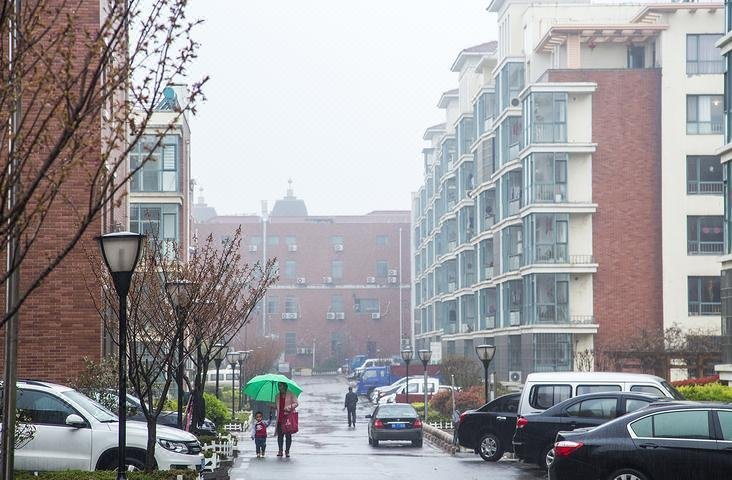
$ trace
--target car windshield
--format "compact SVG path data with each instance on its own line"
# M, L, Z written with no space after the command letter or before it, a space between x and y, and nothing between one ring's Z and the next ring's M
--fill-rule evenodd
M60 393L65 397L79 405L81 407L90 415L100 422L106 423L118 421L118 416L100 404L76 390L68 390Z
M387 405L379 408L377 413L376 418L406 417L412 417L416 418L417 414L415 410L412 406L408 405Z
M685 397L674 387L669 383L665 381L664 381L660 383L662 384L662 386L671 393L672 397L677 400L685 400Z

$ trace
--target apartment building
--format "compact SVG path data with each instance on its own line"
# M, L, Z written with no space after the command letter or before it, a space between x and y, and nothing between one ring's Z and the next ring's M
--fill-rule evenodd
M528 372L585 369L590 364L604 368L635 367L631 365L606 365L613 353L626 353L630 338L661 334L664 329L677 324L687 331L702 329L718 335L720 315L719 261L722 250L722 177L715 152L722 134L721 101L723 64L712 53L723 28L721 3L659 4L493 0L488 10L497 14L499 40L463 50L452 65L459 78L458 89L444 93L437 106L445 110L445 123L426 130L425 184L413 197L414 298L418 345L441 349L442 355L475 355L473 346L486 342L498 346L494 366L500 379L519 382Z
M250 263L273 258L278 261L279 281L269 291L256 312L256 317L247 328L249 335L277 336L283 344L285 359L295 368L335 369L346 359L356 354L386 357L399 354L401 341L409 344L412 332L410 321L410 286L409 211L376 211L361 215L344 216L310 215L303 199L296 198L291 185L285 197L276 201L270 211L265 206L261 215L217 216L212 208L200 202L195 205L195 233L201 238L211 235L224 243L241 224L243 235L241 248L243 258Z

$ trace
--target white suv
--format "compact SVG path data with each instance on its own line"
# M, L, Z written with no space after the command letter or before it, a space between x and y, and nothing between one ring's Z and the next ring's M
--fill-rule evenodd
M31 420L36 429L34 438L26 445L15 451L15 468L19 470L38 471L65 470L112 470L116 468L119 424L117 416L96 402L77 391L68 387L46 382L25 380L18 381L17 408ZM157 439L155 458L158 469L196 469L202 464L201 446L195 436L183 430L157 425L156 433ZM127 421L126 453L128 467L144 468L147 440L147 426L144 422Z

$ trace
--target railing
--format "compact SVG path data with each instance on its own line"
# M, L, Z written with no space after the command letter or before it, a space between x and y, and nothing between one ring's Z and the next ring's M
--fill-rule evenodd
M131 192L178 192L177 177L177 171L151 171L139 170L133 177L131 183Z
M574 315L569 317L569 323L579 325L587 325L596 324L594 315Z
M720 59L721 60L711 60L701 61L703 60L691 61L686 61L686 73L691 75L700 74L723 74L725 69L724 61Z
M483 220L482 231L485 231L491 227L495 224L495 216L493 215L484 215Z
M540 305L538 308L537 316L538 323L555 324L564 324L569 323L568 305Z
M542 264L547 263L553 264L562 263L567 263L567 244L563 245L536 245L536 263Z
M443 430L450 430L454 429L454 427L452 421L441 421L437 422L428 422L428 426L429 425L435 428Z
M448 293L451 293L455 291L456 289L456 282L449 282L448 285Z
M492 315L487 315L485 318L485 328L487 329L491 329L495 328L496 324L495 320L495 316L494 314Z
M704 182L702 181L688 181L687 184L687 194L723 194L723 182L719 181Z
M494 267L493 266L483 267L483 280L489 280L493 278L494 271Z
M717 302L689 302L688 307L689 312L687 313L691 316L720 315L721 310L721 303Z
M701 121L697 122L687 122L687 134L722 134L724 130L723 123L721 122L710 122L712 121L704 122Z
M569 260L570 260L570 264L591 264L595 263L595 260L593 255L570 255Z
M567 184L551 184L549 185L534 185L531 187L533 190L532 200L535 202L548 203L561 203L567 201Z
M520 199L512 199L514 200L509 200L508 205L508 215L515 215L519 213L520 207Z
M533 126L532 139L532 143L566 143L567 139L567 131L566 124L556 123L537 123L535 122Z
M713 242L687 241L688 248L687 249L688 254L695 255L721 255L724 251L724 241Z

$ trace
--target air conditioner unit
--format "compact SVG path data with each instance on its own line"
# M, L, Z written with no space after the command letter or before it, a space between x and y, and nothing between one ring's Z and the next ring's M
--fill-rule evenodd
M521 315L520 317L520 312L516 311L512 312L511 311L509 315L510 319L510 326L518 326L520 325Z
M294 320L298 318L298 314L296 313L282 313L282 319L289 320Z
M520 371L509 371L509 375L508 377L510 382L519 383L523 382L522 381L522 372Z
M372 313L371 316L372 319L380 319L381 317L380 313L378 312L374 313Z
M519 99L520 98L514 97L510 99L510 104L512 107L516 107L520 106L521 103Z
M328 284L334 283L332 277L323 277L323 283Z
M398 271L395 269L389 269L388 272L388 276L396 276L398 275Z
M298 277L296 281L298 285L305 285L306 283L306 279L303 277Z
M336 318L336 314L333 312L327 312L326 315L326 319L329 320L335 320Z
M392 284L396 284L398 279L395 277L389 277L388 279L388 283Z
M460 327L460 331L463 333L467 333L473 330L472 329L469 324L462 324Z
M337 244L333 246L334 251L338 252L342 252L343 250L343 245L341 244Z
M251 252L256 252L257 250L257 245L249 245L248 247L248 251Z
M298 246L294 244L290 244L292 245L288 245L288 251L291 252L296 252L298 250Z
M335 318L338 320L344 320L345 318L345 313L343 312L336 312L335 314Z
M368 284L375 284L376 282L376 278L374 277L367 277L366 282Z

